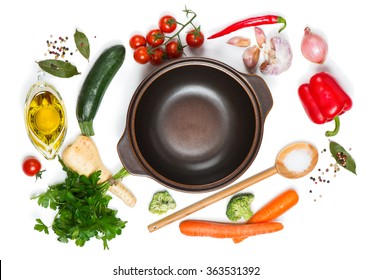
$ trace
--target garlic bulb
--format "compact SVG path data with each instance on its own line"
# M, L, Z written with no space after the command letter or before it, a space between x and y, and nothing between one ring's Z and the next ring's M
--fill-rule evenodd
M260 65L260 70L263 74L272 75L278 75L285 71L289 69L291 65L293 56L290 45L288 41L278 36L270 38L269 44L265 45L264 50L265 61Z
M308 60L314 63L323 64L325 61L327 57L328 49L328 45L326 41L320 36L317 34L313 33L309 27L304 28L304 35L302 39L301 46L301 51L304 57Z

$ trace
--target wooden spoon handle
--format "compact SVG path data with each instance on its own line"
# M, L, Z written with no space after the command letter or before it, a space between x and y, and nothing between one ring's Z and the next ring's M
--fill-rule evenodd
M272 167L251 177L218 192L197 202L161 219L156 222L149 225L148 230L152 232L171 223L180 219L205 207L222 199L238 192L256 183L277 173L276 167Z

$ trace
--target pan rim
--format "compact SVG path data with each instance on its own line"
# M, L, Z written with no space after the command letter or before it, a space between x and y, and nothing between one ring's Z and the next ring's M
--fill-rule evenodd
M185 192L204 192L216 190L225 186L239 178L250 166L258 153L262 141L263 129L263 118L261 109L255 92L246 79L243 78L242 74L228 65L216 60L207 58L184 58L166 65L156 70L145 78L138 87L134 94L129 108L127 120L127 128L131 145L133 152L139 163L144 169L149 177L172 189ZM210 67L224 73L235 80L241 86L248 96L252 105L255 124L253 140L250 148L243 159L233 171L218 180L214 180L208 183L196 184L189 184L182 182L178 182L163 175L150 165L142 153L138 144L135 127L137 110L143 96L152 82L159 78L166 73L175 69L187 66L199 66Z

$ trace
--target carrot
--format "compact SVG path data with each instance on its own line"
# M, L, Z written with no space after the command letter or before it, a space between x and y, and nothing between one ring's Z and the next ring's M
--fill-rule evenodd
M283 224L277 222L273 222L250 224L246 224L218 222L211 221L193 220L185 220L180 223L179 226L181 233L188 236L213 237L214 238L236 238L247 237L262 234L270 233L278 231L283 229Z
M284 213L298 203L299 197L296 191L292 189L288 189L274 198L265 205L252 216L247 222L249 224L259 223L263 223L271 221L275 219ZM242 242L245 238L233 238L233 241L236 243Z
M112 174L103 164L97 148L95 144L91 138L83 135L79 135L74 142L70 145L66 147L62 154L62 159L65 165L79 174L88 176L94 172L100 170L101 172L100 179L98 183L102 183L107 181L111 181L111 184L108 190L125 202L124 203L131 207L135 206L136 199L130 190L121 182L112 180Z

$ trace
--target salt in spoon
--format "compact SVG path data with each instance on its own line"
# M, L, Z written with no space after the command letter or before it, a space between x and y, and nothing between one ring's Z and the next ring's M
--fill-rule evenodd
M148 226L148 230L152 232L197 211L204 208L209 205L238 192L260 181L278 173L285 178L294 179L300 178L310 173L316 165L318 161L318 150L311 144L304 142L299 142L288 145L278 153L274 166L263 171L251 177L233 185L222 190L195 203L163 218ZM293 155L293 153L304 156L304 159L298 159L302 162L299 162L300 168L296 169L291 168L294 162L288 162ZM302 165L304 161L305 166Z

